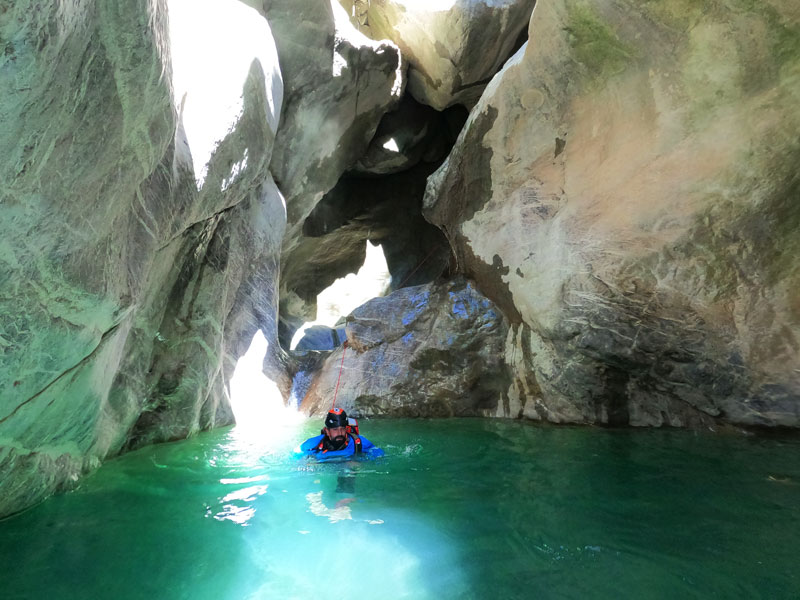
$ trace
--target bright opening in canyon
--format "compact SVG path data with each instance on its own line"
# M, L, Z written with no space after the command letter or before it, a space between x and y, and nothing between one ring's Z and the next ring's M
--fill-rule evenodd
M386 290L391 278L382 246L374 246L370 243L366 243L366 258L358 272L338 279L330 286L317 295L317 318L313 321L305 323L294 335L291 344L291 349L294 350L309 328L320 325L333 328L340 319L370 299L382 295Z

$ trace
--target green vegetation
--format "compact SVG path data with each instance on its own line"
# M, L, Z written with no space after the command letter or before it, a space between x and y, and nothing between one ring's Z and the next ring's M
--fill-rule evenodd
M624 71L627 66L638 57L635 49L623 43L611 28L600 20L587 5L571 6L569 13L569 24L565 29L570 34L569 41L575 60L585 66L591 79L596 80L605 80Z
M689 29L704 15L713 10L716 4L714 0L646 0L642 4L642 10L647 14L657 23L674 30L685 31Z

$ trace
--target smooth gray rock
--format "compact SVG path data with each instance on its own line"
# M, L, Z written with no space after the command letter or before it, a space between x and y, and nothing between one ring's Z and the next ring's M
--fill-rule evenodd
M373 39L388 39L396 43L409 63L408 89L415 99L438 110L459 103L471 108L480 96L487 83L513 52L520 33L526 30L535 0L431 0L427 2L410 2L406 0L385 0L365 3L358 0L341 0L356 26Z
M262 9L274 30L285 89L285 98L281 123L276 140L270 169L287 202L287 227L284 239L281 275L281 305L282 338L286 348L294 332L304 322L314 320L316 313L316 294L326 286L321 286L312 293L296 292L298 287L315 285L295 273L293 265L302 264L309 245L314 246L314 241L303 240L302 228L305 220L324 195L334 187L341 175L364 154L383 115L397 105L404 89L404 68L398 48L389 41L373 42L353 28L341 6L328 0L265 0Z
M175 119L167 81L160 76L168 62L160 44L166 34L165 15L140 1L122 5L23 1L4 8L0 17L0 35L5 45L0 72L0 149L0 179L4 182L0 206L0 346L0 390L0 516L25 507L76 479L83 470L120 446L136 412L125 406L114 412L106 403L143 295L152 293L142 285L147 274L164 269L155 262L156 254L181 227L181 164L173 171ZM161 250L160 260L171 261L175 254L169 246ZM131 55L138 58L141 67L132 71L127 63ZM163 199L163 194L176 205L175 216ZM127 35L133 29L142 35Z
M755 3L735 8L724 3L712 10L676 0L656 3L567 1L538 3L531 20L530 41L489 84L446 163L429 180L424 215L447 232L461 269L501 308L512 324L505 353L515 372L509 412L552 421L644 425L734 424L797 427L800 421L800 316L795 298L800 287L798 178L800 114L800 15L792 2Z
M242 112L211 157L202 189L197 189L189 150L169 78L171 71L165 2L18 2L0 13L0 36L6 43L0 70L0 115L0 175L5 183L0 200L0 389L0 517L25 508L55 490L66 488L104 458L141 443L183 437L204 428L232 422L224 387L225 372L250 329L275 323L263 281L273 283L285 215L282 200L267 171L280 99L274 98L277 66L247 59ZM266 42L270 28L262 21Z

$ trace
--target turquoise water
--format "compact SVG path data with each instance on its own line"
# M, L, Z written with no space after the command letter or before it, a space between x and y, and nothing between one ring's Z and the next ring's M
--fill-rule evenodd
M483 420L363 421L362 433L388 451L385 459L322 465L290 457L292 446L317 432L318 424L307 422L298 429L272 428L257 440L234 429L211 432L184 442L150 447L109 462L70 493L57 496L16 517L0 522L0 595L2 599L245 599L353 597L368 599L485 598L800 598L800 438L710 435L681 431L623 431L533 426L525 423Z

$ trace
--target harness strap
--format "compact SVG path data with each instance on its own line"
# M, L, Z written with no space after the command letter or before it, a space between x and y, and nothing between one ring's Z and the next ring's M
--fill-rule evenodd
M362 443L360 436L353 434L349 434L353 440L354 444L354 454L358 454L362 453L363 448ZM316 452L326 453L330 450L325 449L325 437L319 443L316 448Z

